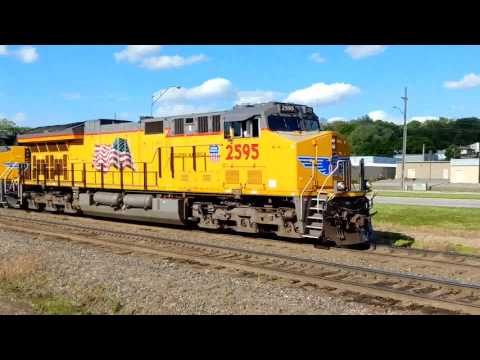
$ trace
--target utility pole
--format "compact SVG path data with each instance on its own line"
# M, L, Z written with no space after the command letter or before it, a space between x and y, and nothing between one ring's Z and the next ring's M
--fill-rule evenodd
M407 89L405 86L405 95L401 98L404 102L404 110L402 111L399 107L395 106L393 108L398 110L404 117L403 138L402 160L401 182L401 191L405 190L405 173L404 175L405 167L406 150L407 138L407 104L408 100L407 93Z
M407 93L407 89L405 86L405 93L404 97L400 98L404 101L404 109L403 113L404 117L403 140L402 161L402 176L401 183L402 191L405 190L405 173L404 175L405 167L406 152L407 138L407 104L408 100Z

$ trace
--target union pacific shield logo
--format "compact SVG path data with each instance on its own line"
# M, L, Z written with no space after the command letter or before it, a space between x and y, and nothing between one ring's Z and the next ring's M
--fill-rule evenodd
M218 145L210 145L209 148L209 156L211 161L219 161L220 157L220 149Z
M339 158L335 157L331 159L326 157L317 157L317 169L322 175L326 176L330 175L331 171L333 171L337 164L338 160L345 160L349 158ZM313 165L314 157L310 156L299 156L298 159L304 168L311 169Z

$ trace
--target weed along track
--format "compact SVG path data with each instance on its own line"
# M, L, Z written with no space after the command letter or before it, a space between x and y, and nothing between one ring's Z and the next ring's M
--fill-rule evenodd
M373 297L393 299L400 303L411 303L450 311L474 314L480 314L480 285L447 280L424 276L382 270L327 261L309 259L224 246L207 244L164 237L108 230L90 226L65 224L61 222L35 219L27 219L15 216L1 216L0 222L5 229L48 236L54 240L67 240L95 246L120 254L134 254L178 259L184 261L210 265L214 267L234 269L246 273L257 273L313 284L326 288L334 288L347 293L352 292Z

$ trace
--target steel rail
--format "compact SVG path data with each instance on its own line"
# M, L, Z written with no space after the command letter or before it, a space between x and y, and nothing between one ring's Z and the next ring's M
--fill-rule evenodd
M356 252L360 254L369 256L386 257L411 260L422 262L436 263L441 264L451 265L459 267L470 268L480 270L480 256L465 254L459 254L451 252L431 251L429 250L394 247L386 245L382 246L377 245L377 250L361 250L342 248L333 248L334 251L351 252ZM479 262L478 264L474 264L463 262L470 260ZM389 252L378 252L379 248ZM445 260L435 258L436 256L445 258ZM460 259L457 261L452 259ZM451 261L448 260L450 257Z
M389 271L377 269L322 260L317 260L273 253L269 253L258 251L225 246L216 245L199 242L142 234L138 234L127 232L111 230L101 229L94 227L81 225L69 224L51 221L34 219L26 219L21 217L11 216L1 216L0 219L5 217L26 222L33 222L42 225L51 225L74 228L81 230L87 230L95 232L102 232L108 234L119 235L122 237L131 237L164 241L172 243L177 243L199 247L204 247L219 250L227 250L227 251L259 256L268 257L279 259L340 268L359 272L363 272L401 278L410 280L425 281L437 284L451 286L480 290L480 285L451 280L437 278L421 275L417 275L400 272Z
M425 254L454 257L461 257L474 259L480 261L480 255L468 254L456 253L452 251L448 251L444 252L436 250L423 249L411 248L407 248L396 246L385 246L386 247L390 249L394 249L394 251L402 251L414 253ZM377 246L382 248L385 247L381 245L377 245Z

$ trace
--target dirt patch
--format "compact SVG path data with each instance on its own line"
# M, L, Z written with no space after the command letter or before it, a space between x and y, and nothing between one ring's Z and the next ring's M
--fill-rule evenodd
M0 295L0 315L30 315L35 314L33 307L29 304L25 302L21 302L12 298L5 296Z
M22 255L9 259L3 260L0 264L0 281L4 282L6 281L8 282L17 281L27 276L32 274L39 269L40 265L40 261L39 256L33 255Z

